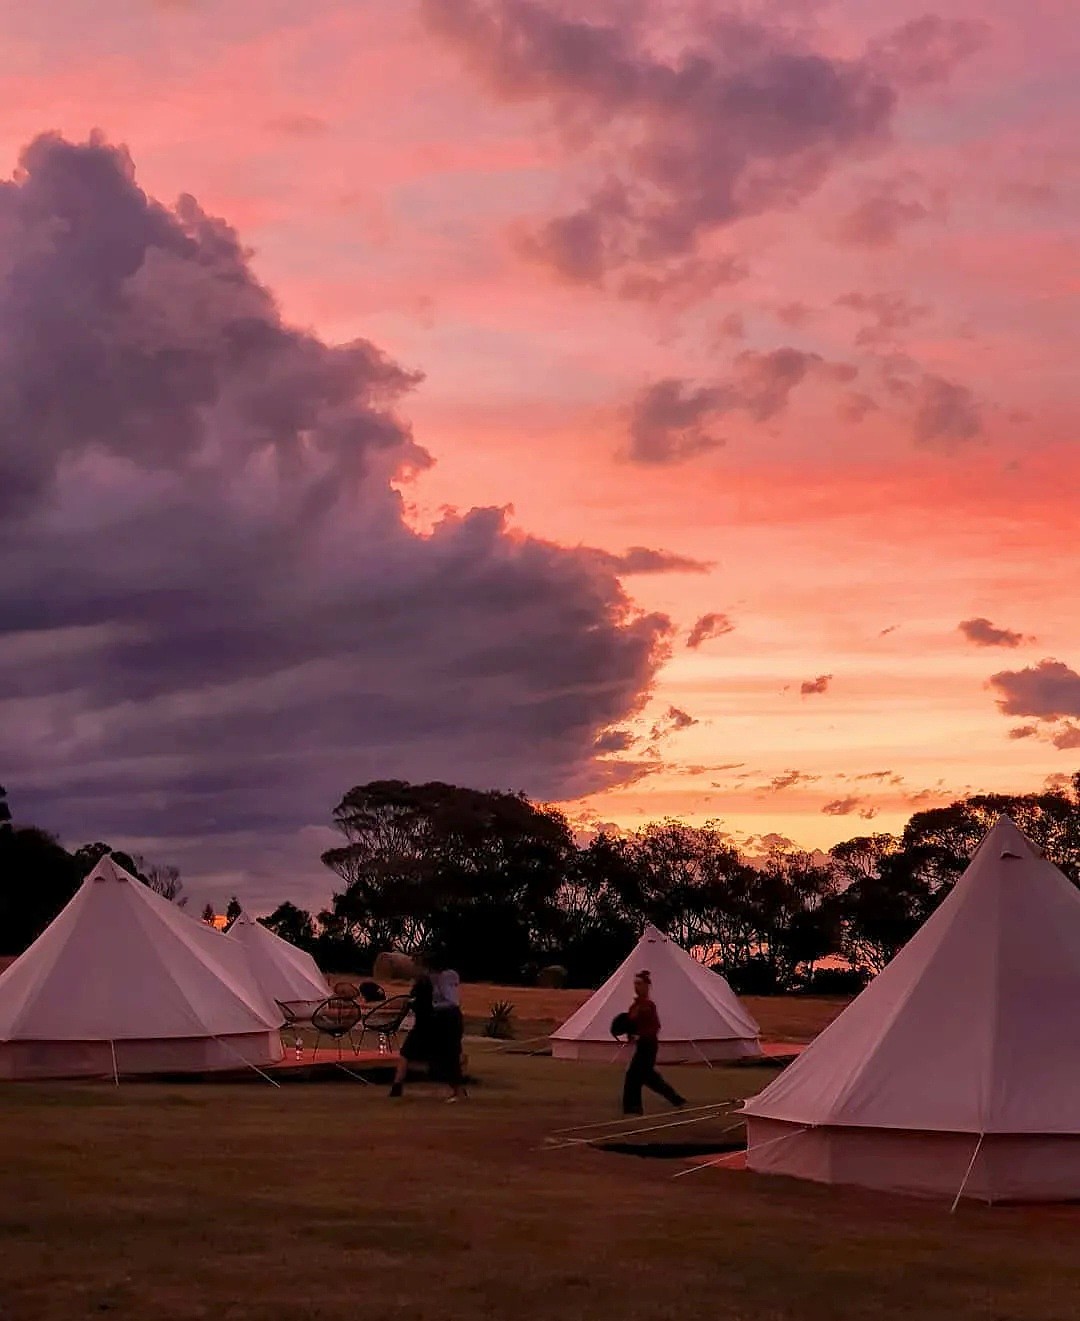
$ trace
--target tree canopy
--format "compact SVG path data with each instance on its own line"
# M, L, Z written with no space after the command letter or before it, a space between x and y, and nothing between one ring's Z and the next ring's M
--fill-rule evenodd
M446 953L464 977L510 983L533 980L544 966L560 965L572 985L596 985L629 951L648 921L723 971L737 991L762 993L856 986L884 966L950 892L980 839L999 814L1007 812L1075 883L1080 885L1080 772L1064 787L1026 795L978 795L914 814L900 833L863 835L841 842L826 855L776 847L763 858L743 856L718 821L695 826L667 818L630 833L603 832L577 839L563 814L513 793L390 780L353 787L332 814L341 842L321 857L340 883L328 908L314 916L285 899L263 922L270 930L311 953L331 972L366 972L382 950ZM5 793L0 788L0 953L19 953L54 918L101 856L110 854L158 893L183 904L180 873L93 842L70 854L40 829L14 825ZM234 895L226 912L234 920L241 906Z
M880 970L942 901L963 871L983 834L1001 813L1008 813L1076 883L1080 883L1080 773L1065 787L1024 795L978 795L914 814L901 833L859 836L836 845L826 856L776 847L763 859L742 857L718 821L695 827L669 818L628 834L602 833L576 844L563 815L514 795L463 789L444 784L376 782L349 790L333 814L345 842L322 858L346 883L305 940L332 940L339 951L352 946L361 961L388 947L413 952L432 945L448 949L465 975L509 982L531 977L546 961L566 967L572 984L594 984L628 952L647 921L717 965L739 991L765 993L828 985L855 984Z

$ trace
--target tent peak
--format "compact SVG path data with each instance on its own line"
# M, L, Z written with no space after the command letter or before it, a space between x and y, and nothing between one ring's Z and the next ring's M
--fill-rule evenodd
M111 856L105 855L98 862L86 878L86 883L115 882L126 882L136 879L127 870L116 863Z
M987 832L980 847L987 845L991 851L996 851L1001 859L1018 860L1045 857L1045 851L1030 839L1009 815L1001 814Z

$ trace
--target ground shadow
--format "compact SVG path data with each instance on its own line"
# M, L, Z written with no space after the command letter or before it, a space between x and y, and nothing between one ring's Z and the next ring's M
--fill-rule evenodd
M703 1141L696 1142L672 1142L668 1143L654 1142L642 1143L620 1142L605 1142L596 1144L600 1150L616 1154L667 1160L687 1160L708 1156L716 1156L744 1150L745 1142Z

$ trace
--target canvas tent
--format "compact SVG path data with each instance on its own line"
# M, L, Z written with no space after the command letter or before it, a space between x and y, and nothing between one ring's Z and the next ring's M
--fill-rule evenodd
M100 861L67 905L39 938L0 976L0 1078L41 1078L203 1071L265 1065L281 1058L280 1010L258 987L241 944L191 919L106 857Z
M653 926L647 926L636 948L594 995L551 1036L554 1058L617 1062L627 1058L627 1047L618 1045L609 1032L614 1015L627 1009L634 998L633 979L637 971L648 970L661 1023L658 1060L663 1063L726 1060L760 1055L759 1028L722 976L711 971Z
M295 1014L304 1015L326 1000L330 993L326 980L311 956L278 936L242 911L228 930L228 935L240 943L245 949L252 972L258 984L266 995Z
M919 931L851 1005L764 1091L745 1105L749 1168L821 1181L984 1201L1072 1199L1080 1194L1080 891L1004 816L988 832L953 891Z

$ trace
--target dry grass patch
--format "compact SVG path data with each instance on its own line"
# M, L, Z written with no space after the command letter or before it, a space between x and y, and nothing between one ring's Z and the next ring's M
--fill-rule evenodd
M476 1033L487 1019L492 1005L499 1001L510 1001L515 1007L515 1035L519 1040L544 1036L553 1031L591 996L590 990L531 987L511 987L477 983L462 985L462 1005L469 1031ZM813 1039L848 1003L848 999L793 996L745 997L743 1002L760 1024L764 1041L804 1043ZM388 993L404 993L409 989L407 985L387 987Z

